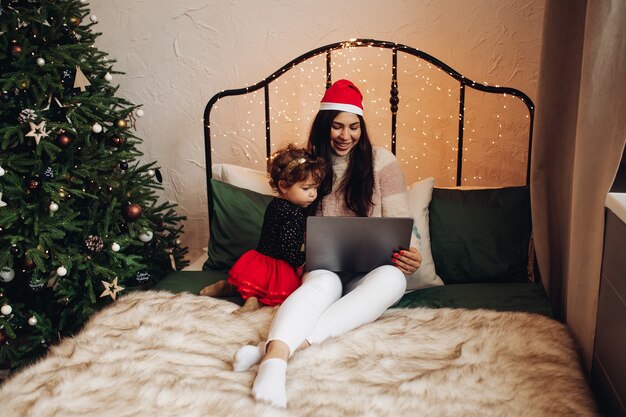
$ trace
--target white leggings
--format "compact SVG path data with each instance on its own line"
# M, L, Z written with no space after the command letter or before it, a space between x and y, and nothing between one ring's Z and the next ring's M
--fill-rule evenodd
M387 309L394 304L403 296L406 289L406 276L398 269L390 264L377 268L362 277L346 283L346 294L342 297L342 282L337 274L326 270L315 270L304 275L302 285L286 299L277 312L269 331L268 341L279 340L287 344L290 350L290 357L306 339L310 344L318 344L330 337L339 335L375 320Z

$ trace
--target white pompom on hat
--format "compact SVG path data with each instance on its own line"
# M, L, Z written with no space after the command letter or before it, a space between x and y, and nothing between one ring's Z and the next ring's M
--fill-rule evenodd
M341 79L332 84L326 91L320 103L320 110L336 110L353 113L358 115L363 116L363 97L359 89L350 81L345 79Z

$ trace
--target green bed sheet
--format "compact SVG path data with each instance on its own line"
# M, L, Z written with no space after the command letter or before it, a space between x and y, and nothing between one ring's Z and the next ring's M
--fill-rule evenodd
M419 307L442 308L467 308L472 309L483 308L501 311L519 311L536 313L551 317L553 317L552 308L540 283L520 282L511 283L488 283L454 284L417 290L406 294L393 308L412 308ZM176 293L181 292L187 292L197 294L205 286L227 277L227 273L223 271L180 271L168 275L155 286L154 290L165 290ZM225 299L241 305L244 301L239 297L229 297Z
M152 288L155 290L166 290L174 293L187 292L194 294L198 294L202 288L218 281L227 279L228 275L226 271L178 271L167 275ZM224 299L234 302L241 305L244 303L242 297L225 297Z

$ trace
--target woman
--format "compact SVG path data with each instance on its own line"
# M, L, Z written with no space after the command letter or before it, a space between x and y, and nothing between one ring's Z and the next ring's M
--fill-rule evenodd
M339 335L375 320L388 308L397 302L406 290L406 276L414 273L420 265L421 257L417 249L413 248L391 254L394 265L383 265L366 274L339 274L324 270L315 270L304 275L302 285L286 299L276 314L266 342L256 346L244 346L236 353L233 366L236 371L245 371L261 360L252 390L255 399L280 407L286 407L286 392L285 388L287 360L297 349L320 343L330 337ZM362 95L356 86L348 80L338 80L326 91L311 129L308 145L315 154L330 162L325 177L318 189L318 199L314 205L317 215L334 216L378 216L391 217L410 216L408 206L404 176L393 154L381 148L373 148L369 139L363 117Z

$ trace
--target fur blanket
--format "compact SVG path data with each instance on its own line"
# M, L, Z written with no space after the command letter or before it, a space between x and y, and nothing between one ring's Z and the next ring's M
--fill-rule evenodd
M14 417L83 416L165 416L195 417L206 416L483 416L595 416L594 404L580 368L578 356L572 337L562 324L534 314L454 309L391 309L375 322L297 353L290 360L287 377L288 409L281 410L255 402L250 393L257 366L247 372L236 373L231 370L231 357L241 345L263 341L275 310L270 308L240 315L229 314L237 307L225 301L185 294L175 295L163 291L128 294L94 316L80 333L52 348L47 358L13 376L0 387L0 415Z

